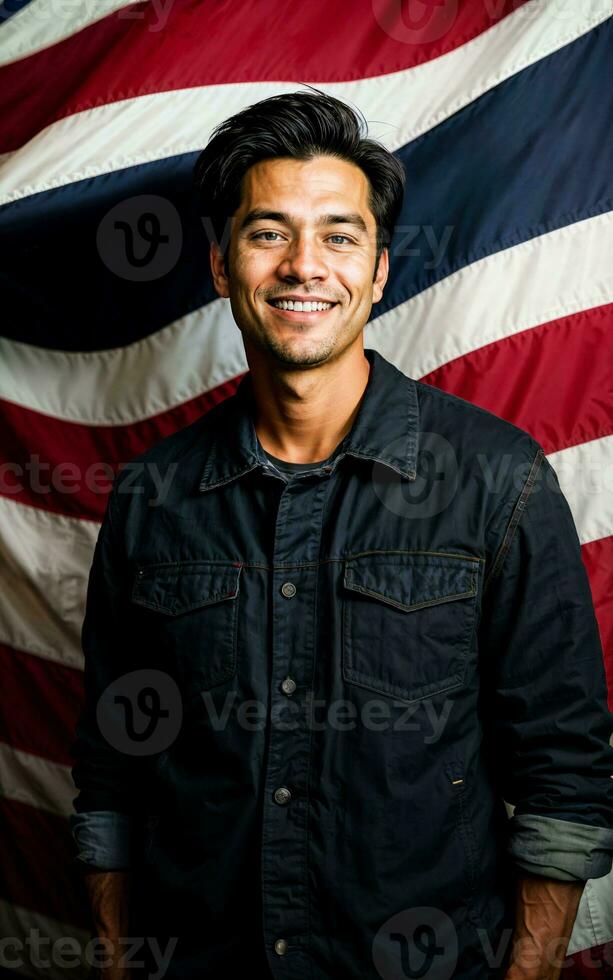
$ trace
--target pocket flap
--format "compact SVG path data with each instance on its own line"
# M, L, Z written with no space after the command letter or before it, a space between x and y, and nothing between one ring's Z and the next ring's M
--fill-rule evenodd
M421 553L397 553L387 552L382 554L372 553L345 560L344 584L346 588L385 602L400 610L408 612L439 603L474 596L477 590L478 560L449 554Z
M132 593L132 602L172 616L176 616L190 610L228 599L235 598L238 594L241 563L230 563L207 561L195 561L191 562L159 563L137 567Z

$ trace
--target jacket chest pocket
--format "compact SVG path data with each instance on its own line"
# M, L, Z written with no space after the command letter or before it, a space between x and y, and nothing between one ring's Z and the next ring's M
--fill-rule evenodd
M135 614L136 639L144 644L142 661L169 672L189 698L229 680L236 672L238 607L241 564L237 563L206 561L145 564L137 568L131 597Z
M405 701L417 700L461 686L466 673L471 634L475 624L478 560L446 554L386 552L361 555L345 561L343 578L342 669L344 681Z

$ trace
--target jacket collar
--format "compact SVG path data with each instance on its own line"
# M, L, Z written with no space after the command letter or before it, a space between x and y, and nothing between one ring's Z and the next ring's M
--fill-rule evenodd
M370 363L370 374L358 413L334 460L334 466L345 455L382 463L409 480L415 480L419 430L419 408L415 381L403 373L374 349L365 349L364 353ZM209 443L199 486L200 491L212 489L245 475L257 467L264 468L270 464L259 443L253 421L255 409L251 373L247 372L241 380L235 393L219 406L220 413L215 420L214 431L209 431Z

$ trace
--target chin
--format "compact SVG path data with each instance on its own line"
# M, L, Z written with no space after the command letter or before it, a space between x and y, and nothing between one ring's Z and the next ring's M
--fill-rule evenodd
M287 365L306 366L319 364L328 359L334 348L334 341L325 339L318 342L297 339L296 341L280 341L276 338L269 340L267 347L279 361Z

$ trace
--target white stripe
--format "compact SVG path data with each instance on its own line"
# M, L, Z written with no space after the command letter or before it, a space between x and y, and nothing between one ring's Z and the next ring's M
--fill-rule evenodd
M613 301L613 269L610 259L613 249L613 211L563 227L495 253L464 267L367 324L365 331L365 346L373 346L406 373L418 380L447 362L541 324Z
M80 637L89 572L99 525L43 511L0 497L0 525L3 529L0 550L0 641L52 661L78 668L84 666ZM599 439L549 455L572 511L579 538L582 544L613 534L613 436ZM594 474L595 486L603 489L593 491L582 474Z
M557 474L561 489L569 503L582 545L613 534L613 436L608 436L549 454L547 458Z
M126 425L154 416L201 394L246 371L248 367L241 334L232 317L229 299L218 299L144 339L123 348L91 352L50 351L0 337L0 397L62 419L92 425Z
M216 124L248 105L272 95L298 90L297 83L266 82L203 86L137 97L82 111L49 125L7 160L0 170L1 204L82 179L203 148ZM359 107L370 124L370 135L394 151L441 122L505 79L570 43L612 15L613 0L563 0L532 0L478 36L450 53L410 69L351 82L323 83L317 87Z
M0 897L0 935L5 941L0 948L0 966L21 976L39 980L86 980L90 973L86 957L91 952L89 963L93 962L94 945L88 946L93 934L79 927L53 919L36 911L9 903L6 899ZM78 955L73 956L69 946L62 947L60 940L73 937L79 945L73 944ZM79 955L84 966L67 965L76 962ZM99 955L97 962L103 961Z
M489 256L459 270L365 326L365 346L375 348L407 374L417 379L452 359L545 322L613 301L613 274L609 258L613 251L613 212L569 225ZM51 351L0 337L0 397L33 410L68 421L89 425L128 425L170 409L248 370L242 338L232 316L229 300L219 299L148 337L124 348L83 353Z
M24 751L19 750L5 743L0 742L0 770L2 774L2 780L0 784L0 795L8 799L67 818L73 811L72 801L77 794L72 778L70 768Z
M0 642L68 666L83 668L83 657L80 640L80 631L84 615L87 580L99 527L98 523L59 515L0 496L0 625Z
M1 27L0 66L4 66L47 48L77 33L84 28L102 19L115 11L136 3L150 2L150 0L80 0L66 3L66 0L34 0L6 21ZM136 16L126 13L126 18Z

